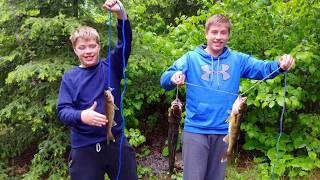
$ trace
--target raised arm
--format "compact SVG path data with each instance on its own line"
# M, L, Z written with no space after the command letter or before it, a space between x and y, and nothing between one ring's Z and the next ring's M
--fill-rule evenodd
M109 10L117 14L118 19L117 30L117 42L115 47L111 52L111 66L114 71L121 77L122 77L123 63L123 56L124 54L125 66L127 63L131 52L132 42L132 32L130 22L126 13L125 9L120 1L112 0L108 0L104 3L103 7L107 10ZM124 48L124 53L123 51Z

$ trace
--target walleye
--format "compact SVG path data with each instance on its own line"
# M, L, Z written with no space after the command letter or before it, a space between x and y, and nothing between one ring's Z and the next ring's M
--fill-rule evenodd
M232 151L235 144L238 139L238 137L240 133L240 126L242 114L244 110L246 105L245 102L247 98L248 97L244 97L238 96L238 97L235 101L232 107L232 111L228 119L229 126L228 130L228 134L222 140L229 144L227 150L221 160L222 163L230 159L232 155Z
M178 137L179 131L179 126L181 118L182 112L182 104L180 100L179 100L177 96L176 98L173 102L172 100L171 106L169 109L169 114L168 118L169 126L168 135L168 139L169 159L169 171L171 175L173 172L175 160L175 152L177 144Z
M105 103L105 112L108 120L107 131L107 144L111 143L109 142L111 141L115 142L115 139L113 135L111 130L113 126L117 125L116 124L114 120L114 111L119 109L114 103L114 96L112 94L112 88L107 88L109 89L104 91Z

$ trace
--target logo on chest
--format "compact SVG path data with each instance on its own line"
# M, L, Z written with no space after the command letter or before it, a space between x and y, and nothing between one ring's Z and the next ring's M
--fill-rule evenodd
M204 81L209 81L210 77L211 74L212 76L215 72L217 75L222 74L223 78L223 80L227 80L230 79L230 74L227 72L229 68L229 65L225 64L222 64L221 66L221 70L210 70L210 66L208 64L201 66L201 68L203 73L201 77L201 79L206 80Z

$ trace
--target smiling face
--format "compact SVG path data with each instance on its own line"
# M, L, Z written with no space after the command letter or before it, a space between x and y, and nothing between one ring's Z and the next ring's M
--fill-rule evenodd
M94 28L87 26L82 26L80 27L79 27L73 31L70 37L70 40L72 43L75 54L77 55L80 61L80 66L83 67L90 67L95 65L98 64L99 59L100 43L99 45L100 38L98 32Z
M229 39L229 34L228 27L224 24L221 24L217 25L211 25L206 33L207 45L206 51L210 54L216 57L223 53L223 50L227 43Z
M222 15L213 15L207 20L205 30L206 30L207 48L205 49L209 54L214 56L215 57L216 57L223 53L224 48L226 45L229 39L230 31L231 27L231 23L228 18Z
M76 43L74 47L74 51L75 53L78 57L80 61L81 67L90 67L95 65L98 64L99 57L100 45L96 42L97 41L92 39L86 40L88 39L79 38Z

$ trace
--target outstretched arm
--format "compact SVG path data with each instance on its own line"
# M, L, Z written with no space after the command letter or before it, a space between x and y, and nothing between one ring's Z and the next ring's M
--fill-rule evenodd
M188 54L185 54L180 58L170 67L163 73L160 79L160 86L166 90L170 90L174 89L178 84L178 86L182 86L185 84L186 76L185 74L188 69L187 66L188 66L187 63Z
M279 60L271 61L267 61L259 60L251 56L244 54L242 54L241 60L241 77L259 80L266 78L267 79L271 79L275 77L279 74L285 71L288 71L294 64L294 60L291 56L286 54L282 56Z

